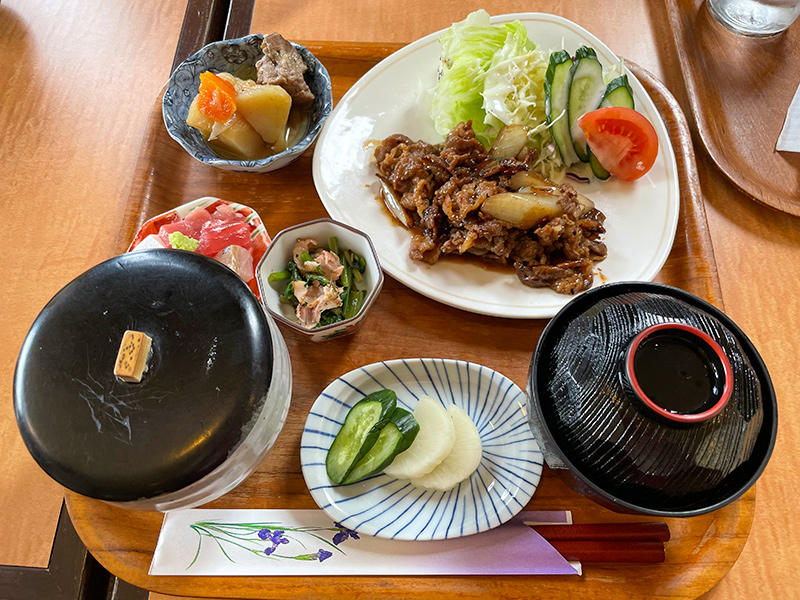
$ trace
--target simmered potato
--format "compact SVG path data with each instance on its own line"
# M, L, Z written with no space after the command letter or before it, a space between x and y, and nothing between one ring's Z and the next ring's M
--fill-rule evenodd
M262 85L250 80L239 79L229 74L223 73L219 76L233 84L236 91L237 110L260 135L266 143L271 145L284 137L292 102L291 97L282 87L275 85Z
M201 113L197 106L197 97L192 102L187 118L187 124L200 130L203 136L209 144L240 159L249 160L263 157L266 152L263 140L257 131L237 112L226 123L219 123Z
M195 96L190 106L189 112L186 121L188 125L201 131L203 137L207 140L211 133L212 128L215 121L211 118L203 114L198 108L198 96Z

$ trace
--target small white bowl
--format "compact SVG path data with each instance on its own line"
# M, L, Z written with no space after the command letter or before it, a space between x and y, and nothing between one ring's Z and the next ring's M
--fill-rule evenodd
M256 269L256 277L263 302L274 319L313 341L317 342L327 340L356 332L361 326L367 314L380 292L383 284L384 278L376 251L369 237L364 233L347 225L325 218L297 225L283 230L275 236ZM280 302L280 295L287 282L276 284L269 283L268 278L271 273L285 270L288 262L292 261L292 251L297 239L312 238L325 248L330 237L337 237L340 249L348 249L365 258L367 265L362 282L358 284L359 289L367 289L367 294L360 310L356 316L336 323L312 329L305 329L299 324L293 306Z

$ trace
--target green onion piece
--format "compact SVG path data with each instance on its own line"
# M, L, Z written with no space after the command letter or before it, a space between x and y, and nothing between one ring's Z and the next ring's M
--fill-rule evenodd
M328 241L329 243L329 251L337 255L338 257L339 253L338 238L336 237L330 237Z
M366 294L365 290L358 291L356 290L352 290L348 302L345 306L344 317L347 319L351 318L357 315L363 304Z
M309 252L306 249L300 256L300 260L303 262L309 262L313 260Z
M291 278L291 273L287 270L275 272L269 274L268 279L269 282L275 282L285 280Z
M345 289L349 289L351 285L352 281L351 276L351 270L349 265L347 262L343 262L343 267L344 267L339 279L342 285Z

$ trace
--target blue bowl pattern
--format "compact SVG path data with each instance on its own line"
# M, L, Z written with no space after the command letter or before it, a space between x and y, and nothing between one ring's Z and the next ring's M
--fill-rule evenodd
M347 373L330 384L317 399L311 409L301 438L301 464L306 483L316 503L335 521L366 535L402 540L434 540L454 538L489 530L507 521L524 508L536 489L542 472L542 453L528 426L525 393L508 378L484 366L462 361L423 358L395 360L371 364ZM476 472L453 489L444 492L417 488L408 481L393 479L383 473L350 485L333 485L327 477L325 463L327 452L351 407L364 396L383 388L393 389L398 395L398 405L412 411L421 395L431 396L446 406L453 403L464 409L477 425L483 446L482 461Z
M241 38L216 42L207 45L181 63L170 77L162 102L162 114L168 132L188 153L201 162L226 170L242 172L269 172L285 166L300 157L311 145L319 133L332 108L332 94L330 77L324 66L304 47L291 41L308 67L304 77L315 97L307 132L301 141L284 152L258 160L248 161L229 160L220 157L210 149L198 130L186 124L186 118L192 101L198 92L201 73L206 71L234 73L245 65L253 65L263 55L261 50L262 34L253 34Z

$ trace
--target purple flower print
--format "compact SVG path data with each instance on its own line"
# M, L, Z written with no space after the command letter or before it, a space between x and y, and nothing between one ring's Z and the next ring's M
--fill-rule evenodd
M260 539L271 543L271 546L266 547L263 552L267 555L271 555L277 548L280 544L288 544L289 540L284 537L284 531L280 530L260 529L257 534Z
M198 534L198 545L194 558L187 568L191 568L196 563L204 538L210 538L214 540L224 556L231 562L236 562L234 555L228 553L228 547L233 548L238 552L243 550L271 560L295 560L315 562L323 562L336 554L347 555L338 545L350 538L358 540L360 535L338 523L333 527L328 526L296 527L282 525L278 523L223 523L216 521L198 521L189 527ZM315 552L307 552L312 543L324 545ZM295 554L294 545L303 547L307 553ZM333 532L333 542L326 539ZM308 545L301 540L304 536Z
M333 544L338 545L343 542L350 538L357 540L360 538L357 532L344 526L337 522L334 522L334 526L340 530L334 535L332 540Z

